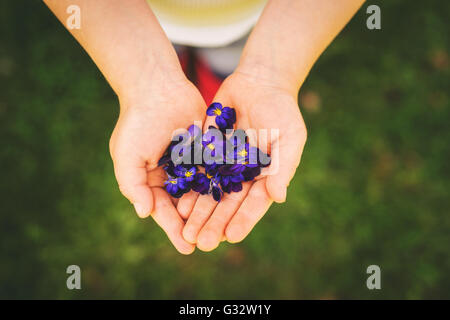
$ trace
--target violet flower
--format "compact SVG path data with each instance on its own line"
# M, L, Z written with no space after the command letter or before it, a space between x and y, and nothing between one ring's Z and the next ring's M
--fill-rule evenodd
M228 140L224 133L226 129L232 129L236 119L236 113L234 109L229 107L224 107L219 103L212 103L207 110L207 115L214 116L219 129L211 125L205 134L202 134L202 129L192 124L186 132L177 136L169 145L166 151L157 164L163 167L169 178L164 182L167 192L177 199L192 189L201 194L211 194L215 201L221 201L224 193L239 192L243 189L242 182L254 180L261 172L261 168L268 166L270 162L270 156L262 152L258 148L250 146L245 131L240 129L235 130ZM204 153L208 149L212 159L204 159ZM183 140L185 144L182 149L174 147ZM196 163L205 168L205 173L199 172ZM175 150L178 154L172 161L172 154ZM186 160L193 160L187 164Z
M232 129L234 124L236 121L236 113L234 109L229 107L223 107L222 104L221 104L217 102L213 102L207 109L206 114L209 116L215 116L215 121L221 131L225 131L227 129Z
M190 182L194 180L194 177L197 171L196 167L195 166L189 167L188 168L182 165L178 165L174 167L174 172L177 177L183 178L188 182Z
M183 194L189 191L189 185L187 181L183 178L178 177L174 178L169 176L167 180L163 183L166 185L166 189L169 194L176 198L180 198Z

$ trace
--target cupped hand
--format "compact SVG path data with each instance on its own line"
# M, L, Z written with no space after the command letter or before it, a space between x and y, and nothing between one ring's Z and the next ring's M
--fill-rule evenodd
M114 166L115 175L121 192L134 206L139 217L144 218L151 215L164 231L177 250L185 255L194 252L195 246L185 241L181 234L185 223L176 210L176 204L163 188L163 183L166 178L164 170L156 165L163 154L177 129L189 127L194 121L203 121L206 107L205 103L197 89L187 79L175 80L155 81L139 90L135 88L126 95L119 96L121 107L120 115L110 140L110 151Z
M181 215L188 219L183 230L183 235L186 240L204 251L210 251L217 247L222 239L226 239L230 242L235 243L244 239L269 208L273 201L282 202L286 201L286 190L299 164L307 134L305 125L299 110L296 93L268 81L261 81L256 77L246 73L235 72L224 81L214 100L226 106L234 107L237 114L236 128L247 130L252 129L256 130L265 129L269 131L268 139L269 145L257 145L261 150L271 153L272 161L270 166L264 170L257 180L243 183L243 191L236 193L226 194L219 203L215 202L210 195L201 195L197 197L191 194L187 194L181 198L178 207ZM214 118L208 117L204 127L214 123ZM255 136L250 135L250 144L256 146ZM278 129L279 135L270 135L271 129Z

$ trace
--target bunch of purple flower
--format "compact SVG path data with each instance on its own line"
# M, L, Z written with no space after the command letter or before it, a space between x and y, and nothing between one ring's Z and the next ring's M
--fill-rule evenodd
M177 199L192 189L201 194L211 194L216 201L220 201L224 193L238 192L242 190L242 182L254 180L261 172L261 168L268 166L270 162L270 156L255 147L249 146L248 137L243 130L233 130L233 126L236 121L236 113L234 109L229 107L224 107L219 103L215 102L210 105L206 112L208 116L215 116L215 122L218 127L210 126L204 134L198 126L191 125L187 131L175 136L158 164L163 167L169 177L165 182L167 192Z

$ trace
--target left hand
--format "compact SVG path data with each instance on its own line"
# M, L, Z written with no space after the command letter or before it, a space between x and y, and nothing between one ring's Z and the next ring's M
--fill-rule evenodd
M298 107L297 94L274 83L260 80L251 74L236 71L224 81L214 100L224 105L236 108L237 119L236 128L243 129L265 129L269 131L269 148L273 151L277 148L278 152L272 152L272 162L268 169L271 175L266 176L260 175L257 180L243 183L243 190L237 193L225 194L220 203L215 202L210 195L201 195L197 197L188 194L180 199L178 209L184 211L182 216L189 217L183 230L183 237L190 243L197 244L198 248L204 251L210 251L216 248L224 238L233 243L242 241L266 212L274 200L280 203L286 200L287 187L295 172L300 160L307 134L305 125ZM279 129L279 137L270 137L270 129ZM208 117L205 128L214 123L214 118ZM262 146L257 146L263 151L270 151ZM251 145L256 146L256 142L250 140Z

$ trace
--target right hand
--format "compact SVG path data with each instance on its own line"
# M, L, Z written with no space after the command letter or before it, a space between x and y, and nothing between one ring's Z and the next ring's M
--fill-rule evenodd
M157 166L158 161L165 151L176 129L187 128L196 121L203 121L206 108L205 102L194 85L183 76L176 80L159 79L147 85L143 83L138 84L141 89L134 88L125 94L119 95L121 108L120 115L110 140L110 151L114 166L115 175L121 192L134 206L139 217L144 218L151 215L164 231L177 250L183 254L189 254L194 251L195 245L189 243L181 236L185 224L175 207L176 203L163 188L163 183L166 178L166 174L162 168Z

